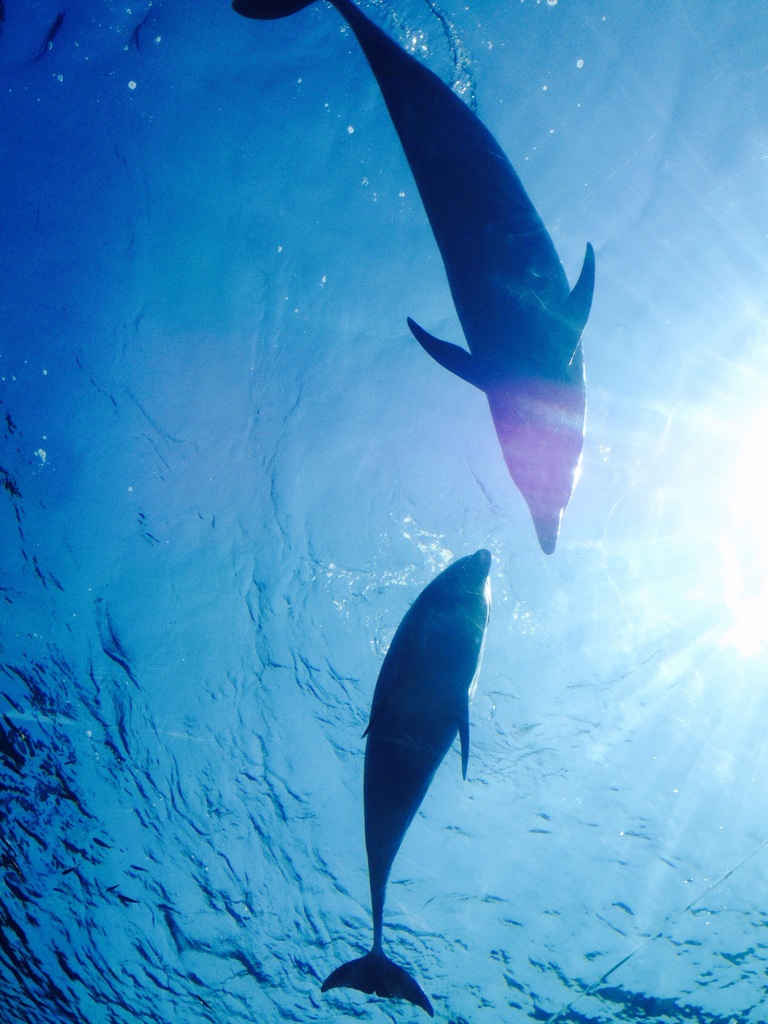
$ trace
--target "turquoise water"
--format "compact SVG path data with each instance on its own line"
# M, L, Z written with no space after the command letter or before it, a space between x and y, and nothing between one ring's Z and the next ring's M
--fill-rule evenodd
M434 240L380 94L356 43L336 12L322 3L281 22L244 22L223 3L91 3L7 2L0 43L0 172L4 202L0 284L0 777L5 794L0 841L0 1017L11 1024L427 1019L416 1007L319 986L333 968L370 947L370 914L362 819L363 733L382 656L411 601L452 558L489 548L493 607L478 690L470 710L471 749L466 783L457 746L446 757L394 864L386 906L386 948L417 977L442 1021L765 1021L768 844L765 735L768 542L765 538L768 218L767 9L763 2L501 2L377 4L365 9L470 101L509 155L550 233L572 284L590 240L598 258L594 306L584 336L589 409L581 475L552 556L541 554L525 503L508 476L483 395L430 361L407 330L407 315L453 343L463 341Z

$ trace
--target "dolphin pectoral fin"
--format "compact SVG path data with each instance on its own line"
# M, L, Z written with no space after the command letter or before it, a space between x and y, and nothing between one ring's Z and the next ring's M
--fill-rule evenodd
M594 250L591 244L587 243L582 269L579 277L566 302L566 314L575 329L581 334L589 316L592 303L595 279L595 259Z
M466 780L467 774L469 751L469 717L468 706L466 712L459 724L459 733L461 750L462 768L462 775L464 780Z
M482 390L487 390L478 375L476 368L476 361L468 351L456 345L437 339L409 317L407 321L409 327L415 338L426 352L437 362L452 373L476 387Z
M430 1001L417 982L407 971L392 961L379 949L374 949L365 956L346 963L335 970L322 984L321 991L325 992L333 988L343 987L352 988L367 994L375 994L381 997L404 999L423 1009L432 1017L434 1013Z

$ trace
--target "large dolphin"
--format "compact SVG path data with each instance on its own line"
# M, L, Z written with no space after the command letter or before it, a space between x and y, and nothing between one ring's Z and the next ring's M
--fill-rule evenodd
M588 243L580 276L572 292L550 237L514 169L492 135L470 109L445 83L394 42L349 0L330 0L351 26L376 77L414 177L443 260L455 307L470 351L437 339L409 318L409 326L422 347L443 366L485 392L509 473L527 502L542 550L553 553L558 536L562 514L570 499L578 474L583 444L586 394L581 336L590 311L594 284L594 251ZM303 9L315 0L235 0L233 7L239 14L256 19L279 18Z
M453 562L424 589L401 621L380 670L373 697L366 742L364 773L364 816L373 923L373 945L369 954L341 965L323 982L322 991L344 986L385 997L406 999L433 1015L430 1001L414 978L384 954L382 946L383 912L386 886L394 858L442 760L458 734L461 742L462 774L466 778L469 744L468 706L477 685L490 610L490 552L484 549Z

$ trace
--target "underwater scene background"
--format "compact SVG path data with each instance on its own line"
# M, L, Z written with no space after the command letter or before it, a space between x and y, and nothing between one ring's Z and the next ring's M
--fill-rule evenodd
M527 510L504 465L484 396L428 359L405 325L409 314L444 339L463 342L438 251L378 87L348 27L322 2L280 22L244 22L223 2L6 0L0 43L0 168L3 222L0 274L0 783L0 1018L12 1024L426 1019L417 1007L319 986L334 966L369 949L370 911L362 819L363 735L382 658L406 609L440 569L483 546L492 552L493 607L478 690L471 707L467 782L455 746L440 769L394 864L386 903L386 947L419 978L441 1021L764 1022L768 909L766 449L768 445L768 7L763 1L409 0L364 9L473 105L517 169L574 283L588 240L595 246L598 283L584 342L589 407L581 475L552 556L541 553Z

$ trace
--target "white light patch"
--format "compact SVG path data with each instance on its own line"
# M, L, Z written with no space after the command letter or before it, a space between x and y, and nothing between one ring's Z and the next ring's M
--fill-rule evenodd
M724 597L733 619L732 624L723 636L722 645L734 645L743 656L762 653L768 643L768 476L765 453L768 446L768 408L756 418L745 435L730 484L730 529L720 544L723 563Z

